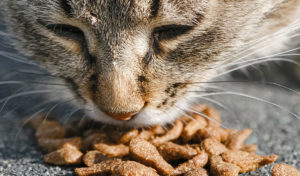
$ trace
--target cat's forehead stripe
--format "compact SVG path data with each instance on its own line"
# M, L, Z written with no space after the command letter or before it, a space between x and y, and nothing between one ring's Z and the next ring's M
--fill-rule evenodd
M160 0L154 0L152 1L151 10L151 17L156 17L158 13L160 6Z

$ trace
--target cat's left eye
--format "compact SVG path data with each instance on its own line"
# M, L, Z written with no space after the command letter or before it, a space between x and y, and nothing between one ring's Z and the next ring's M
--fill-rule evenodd
M175 38L179 36L184 34L193 29L193 26L183 25L164 25L166 26L161 26L154 29L153 34L154 39L158 41L166 40L170 40Z
M70 25L62 24L55 24L51 25L47 25L46 27L57 35L68 38L76 40L82 42L85 38L84 32L78 28Z

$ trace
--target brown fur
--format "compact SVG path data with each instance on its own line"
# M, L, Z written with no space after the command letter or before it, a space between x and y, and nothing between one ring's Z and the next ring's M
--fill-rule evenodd
M78 87L78 92L85 101L91 103L84 106L92 106L101 111L112 114L123 114L135 112L139 112L137 119L126 123L133 125L145 125L159 122L163 123L171 121L165 114L172 115L180 101L186 101L184 98L189 91L195 90L195 86L188 83L208 81L218 71L214 67L222 62L228 63L232 61L231 56L242 48L244 43L272 33L282 29L290 24L300 17L300 0L162 0L158 1L152 0L50 0L3 0L4 10L8 27L16 39L19 50L48 69L54 74L65 79L71 79ZM46 25L65 24L76 27L84 32L86 42L79 42L73 38L62 37L54 33ZM160 41L155 41L154 30L165 25L186 26L192 28L179 35ZM283 40L271 43L275 51L283 49ZM95 118L110 123L122 124L122 122L107 119L110 117L99 117L94 113ZM151 120L151 112L156 115L158 120ZM261 55L258 51L255 55Z

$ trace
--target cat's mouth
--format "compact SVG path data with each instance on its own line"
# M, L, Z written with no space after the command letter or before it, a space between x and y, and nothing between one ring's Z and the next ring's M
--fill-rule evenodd
M124 121L128 121L133 119L133 118L137 116L138 113L134 112L132 113L118 114L108 114L106 113L107 115L116 120Z
M136 124L137 119L141 117L142 111L140 112L136 112L120 114L115 114L107 113L103 111L99 108L92 102L88 102L85 106L86 106L86 112L88 115L88 116L97 121L110 124L119 125L131 126L132 124ZM144 125L143 123L142 125ZM139 126L141 126L140 124Z

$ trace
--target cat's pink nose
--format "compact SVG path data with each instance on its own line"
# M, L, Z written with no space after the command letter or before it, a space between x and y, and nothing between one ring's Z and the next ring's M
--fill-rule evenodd
M136 114L138 113L136 111L135 113L131 113L119 114L105 113L108 115L113 118L117 120L127 121L131 119L132 119L132 117Z

